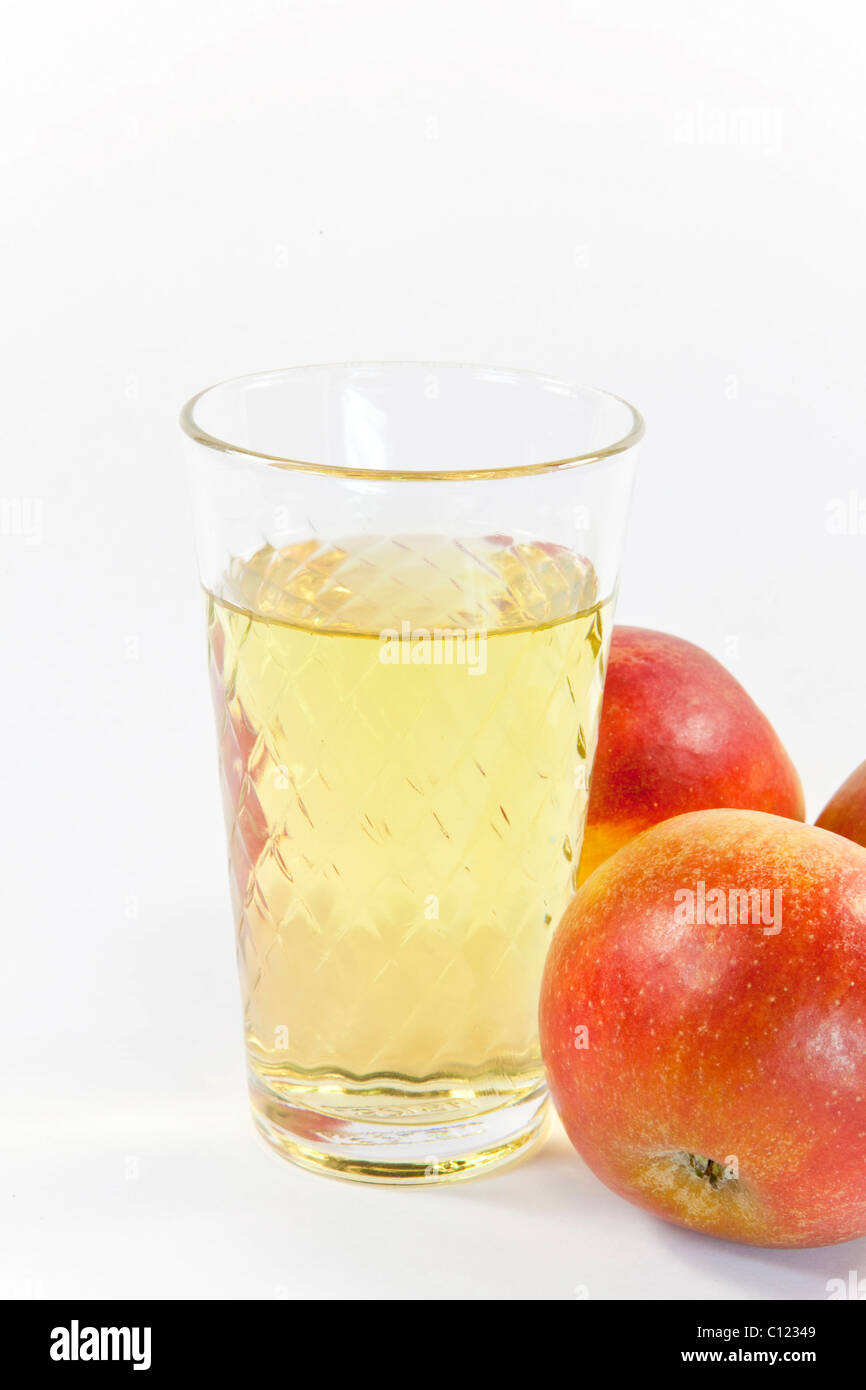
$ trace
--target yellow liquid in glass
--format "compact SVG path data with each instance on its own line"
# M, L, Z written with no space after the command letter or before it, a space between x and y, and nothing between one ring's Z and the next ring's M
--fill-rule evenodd
M411 535L263 548L246 561L233 562L217 597L209 596L210 649L249 1059L259 1088L334 1115L393 1120L470 1115L533 1091L542 1075L537 1036L537 990L550 937L574 890L610 632L610 603L600 600L590 564L560 547L495 537L465 542Z

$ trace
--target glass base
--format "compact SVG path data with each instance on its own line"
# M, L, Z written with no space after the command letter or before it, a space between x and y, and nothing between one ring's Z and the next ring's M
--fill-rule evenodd
M254 1122L265 1140L284 1157L307 1169L350 1180L384 1184L434 1184L469 1179L519 1161L543 1140L548 1122L548 1091L541 1081L528 1091L475 1115L405 1122L381 1117L387 1106L377 1108L380 1118L323 1113L274 1095L254 1074L249 1083Z

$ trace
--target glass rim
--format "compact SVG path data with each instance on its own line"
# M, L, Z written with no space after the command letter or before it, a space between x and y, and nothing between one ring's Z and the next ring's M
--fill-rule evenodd
M530 369L503 367L460 361L406 360L360 360L297 365L249 373L220 380L191 396L180 410L179 423L182 430L194 442L217 452L255 460L269 467L348 478L411 481L463 481L525 477L600 463L634 448L645 435L645 422L639 411L624 398L602 388L576 384ZM208 396L224 387L306 372L377 369L418 368L432 371L457 368L493 374L502 379L517 378L562 391L593 396L623 406L630 413L631 423L625 434L604 447L587 452L515 466L428 470L351 467L266 453L221 438L204 429L196 418L197 406Z

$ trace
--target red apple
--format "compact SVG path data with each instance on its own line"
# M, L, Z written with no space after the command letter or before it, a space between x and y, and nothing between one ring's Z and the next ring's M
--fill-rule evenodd
M254 782L250 776L250 760L257 743L257 735L239 702L227 696L225 678L225 632L216 619L210 627L211 652L210 677L218 734L219 756L224 812L229 828L229 863L234 886L239 902L245 899L250 877L268 838L268 825Z
M849 839L862 846L866 846L866 760L854 770L831 798L816 822L818 826Z
M605 864L579 889L555 934L545 967L540 1006L541 1043L553 1099L572 1143L602 1181L629 1200L676 1224L751 1244L787 1247L823 1245L866 1235L866 851L829 832L766 814L734 809L683 814L640 835Z
M711 654L678 637L647 629L617 626L613 632L580 868L581 882L603 861L642 830L673 816L694 810L727 807L754 809L803 821L805 812L800 777L771 725L736 679Z

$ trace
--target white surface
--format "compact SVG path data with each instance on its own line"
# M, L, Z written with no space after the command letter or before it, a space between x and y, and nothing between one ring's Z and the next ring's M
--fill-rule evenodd
M824 1298L826 1279L866 1270L864 1243L822 1252L773 1254L711 1242L654 1222L605 1191L559 1139L528 1166L463 1188L402 1192L332 1183L291 1169L257 1143L246 1114L239 1019L200 609L175 413L191 391L227 375L283 364L350 358L453 358L536 368L609 387L635 401L649 421L618 617L684 634L725 659L773 720L804 776L811 816L863 755L863 590L866 536L828 534L827 503L866 490L863 433L863 21L855 5L659 3L520 3L272 0L53 3L7 10L2 110L4 399L3 500L36 499L44 509L41 544L13 532L0 537L4 616L3 970L1 987L0 1293L17 1295L540 1297L782 1297Z

